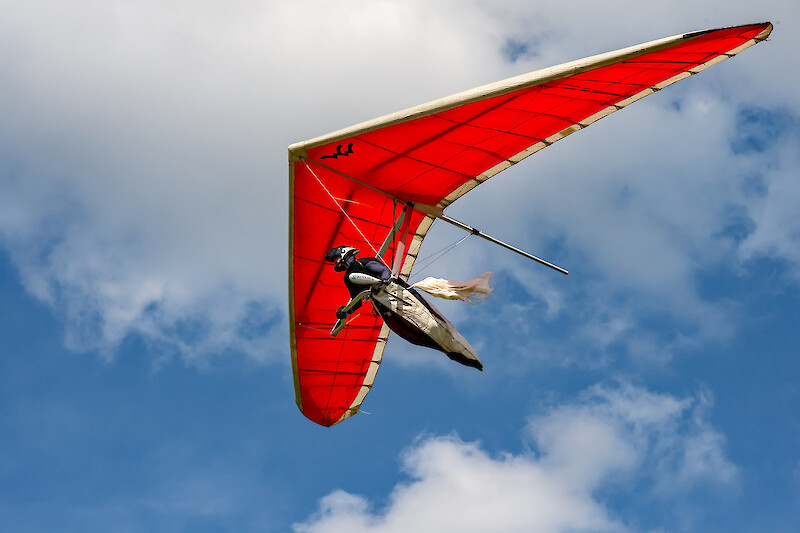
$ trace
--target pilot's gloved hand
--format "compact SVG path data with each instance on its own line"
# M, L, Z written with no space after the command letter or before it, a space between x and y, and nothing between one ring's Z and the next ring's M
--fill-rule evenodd
M388 285L391 280L386 280L378 283L373 284L370 289L371 289L371 293L374 297L375 296L383 289Z
M346 312L345 311L345 306L341 306L336 310L335 314L338 320L339 319L344 319L348 316Z

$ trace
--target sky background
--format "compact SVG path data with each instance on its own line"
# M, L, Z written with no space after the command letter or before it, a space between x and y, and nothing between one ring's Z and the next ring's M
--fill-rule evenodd
M114 1L100 0L19 2L0 0L0 401L0 530L11 532L203 532L382 533L414 531L505 532L796 532L800 530L800 116L800 5L796 0L632 2L422 1ZM776 25L769 40L602 120L497 176L454 204L447 213L571 270L568 278L472 237L419 275L463 279L493 269L496 291L482 306L447 301L439 306L478 350L486 370L480 373L392 336L364 412L328 430L306 420L294 405L287 321L287 145L372 118L513 75L687 31L767 20ZM454 228L434 226L421 249L423 257L462 237Z

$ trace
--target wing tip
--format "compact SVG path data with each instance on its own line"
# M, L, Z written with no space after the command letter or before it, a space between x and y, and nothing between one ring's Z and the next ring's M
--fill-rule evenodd
M346 409L340 414L338 413L341 409L315 409L311 412L307 412L298 404L301 412L307 419L323 427L331 427L340 423L346 419L359 412L360 406Z
M762 31L754 38L757 40L763 40L767 38L773 29L773 24L769 21L738 25L728 26L690 32L683 34L683 39L689 39L719 31L741 28L753 28L762 27Z
M760 23L764 28L760 34L756 38L757 40L762 41L768 38L774 28L773 24L769 21Z

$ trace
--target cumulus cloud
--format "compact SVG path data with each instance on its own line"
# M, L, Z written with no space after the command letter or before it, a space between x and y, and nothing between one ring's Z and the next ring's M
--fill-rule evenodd
M0 55L3 123L0 128L0 241L9 251L29 292L47 303L65 320L68 345L79 350L99 349L110 355L130 333L192 357L229 348L266 358L263 334L255 342L241 339L240 328L252 322L263 333L276 324L285 331L287 210L286 145L382 112L474 85L475 65L499 65L498 27L483 19L483 10L473 6L463 9L454 3L340 2L243 3L232 9L209 2L120 2L113 5L89 0L78 5L56 1L33 4L4 3L0 34ZM436 71L431 84L408 84L408 80L426 77ZM503 74L494 69L480 73L487 81Z
M363 497L338 489L321 500L318 512L293 528L299 533L434 531L557 532L604 531L631 531L624 517L612 514L601 495L613 489L625 491L644 485L657 501L676 503L676 496L699 488L736 485L738 469L725 457L723 436L708 424L708 393L682 398L652 392L623 382L595 385L572 403L558 406L530 420L524 432L532 447L531 452L491 454L476 442L465 442L457 436L426 436L409 448L403 456L403 468L410 480L397 485L382 508ZM657 529L671 524L653 524Z
M211 2L4 2L0 33L0 114L0 237L30 294L48 303L64 321L70 348L100 351L109 356L131 334L193 360L230 350L269 360L282 356L271 345L285 346L287 196L285 148L288 144L391 111L533 69L683 31L766 18L755 6L728 6L721 21L717 4L687 2L645 8L619 0L611 6L582 1L563 6L504 0L500 2L347 1L243 2L231 7ZM661 312L679 321L672 345L686 334L724 338L730 315L725 303L704 301L695 284L698 271L731 258L769 253L796 265L794 189L789 178L797 164L797 146L787 142L780 150L742 153L732 161L729 133L741 105L754 103L798 113L796 73L774 67L791 59L800 32L792 31L796 2L776 0L769 3L779 21L773 41L701 75L702 82L645 100L525 162L452 207L474 213L473 223L534 249L563 249L562 260L585 280L568 289L549 281L531 288L531 274L498 254L490 267L519 273L519 281L546 300L551 319L568 308L600 309L604 300L623 302L619 315L607 319L631 347L641 340L626 336L644 324L629 318ZM744 245L720 238L733 207L755 226ZM769 194L751 198L736 188L752 177L752 169L760 169ZM460 262L441 263L455 279L466 266ZM625 32L610 30L619 24L619 12L625 12ZM476 204L503 206L501 218L495 209L476 209ZM599 315L586 318L589 324L607 320ZM769 165L776 153L782 164ZM779 75L780 83L763 82Z

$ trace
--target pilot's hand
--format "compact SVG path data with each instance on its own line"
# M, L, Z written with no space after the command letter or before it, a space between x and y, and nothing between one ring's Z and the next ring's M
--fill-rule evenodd
M387 281L382 281L378 283L373 284L370 289L371 289L371 293L373 296L377 296L389 283L390 280L385 280Z
M345 311L345 306L341 306L336 310L335 314L338 320L339 319L344 319L347 317L347 313Z

